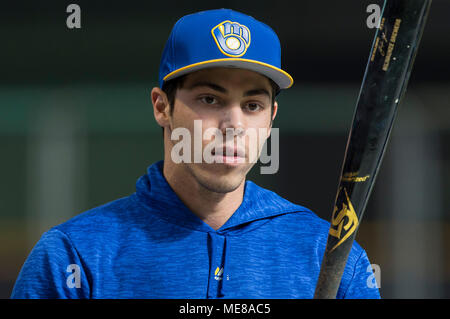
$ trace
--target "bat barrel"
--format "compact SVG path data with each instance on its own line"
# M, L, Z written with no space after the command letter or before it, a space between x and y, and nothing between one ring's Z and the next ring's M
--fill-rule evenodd
M405 92L412 67L432 0L386 0L384 6L379 28L377 29L359 95L348 140L326 246L321 268L315 292L314 298L335 298L337 294L344 268L371 192L387 145L399 104Z

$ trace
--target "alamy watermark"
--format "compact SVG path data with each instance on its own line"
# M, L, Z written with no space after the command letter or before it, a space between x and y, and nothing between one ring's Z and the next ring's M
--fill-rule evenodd
M371 289L375 289L376 288L381 289L381 267L377 264L371 264L367 266L366 271L369 274L366 280L366 286ZM66 267L66 272L71 274L66 278L66 283L67 287L71 289L76 288L81 288L81 273L80 266L76 264L71 264ZM221 273L219 270L220 276L221 281ZM228 275L227 276L227 280L229 280Z
M70 273L66 280L66 284L68 288L81 288L81 275L80 266L76 264L71 264L66 268L66 272Z
M262 164L269 164L271 165L259 167L261 174L273 174L277 172L279 168L279 128L271 128L270 133L271 139L268 139L270 131L266 128L250 128L246 129L238 128L226 128L225 133L217 128L208 128L203 133L202 120L194 120L194 124L193 137L190 130L182 127L176 128L171 133L170 140L179 142L174 143L171 152L171 158L174 163L220 163L231 164L256 163L259 159ZM271 154L268 154L268 143L265 141L270 141ZM205 146L204 141L209 141Z
M372 29L373 28L377 28L380 26L381 12L380 6L376 4L371 4L367 6L366 11L366 12L371 14L366 18L366 24L368 28Z
M368 276L366 281L367 287L372 289L375 288L381 288L381 269L379 265L376 264L372 264L368 266L367 265L366 272L371 274Z
M77 29L81 28L81 9L79 5L77 4L69 4L66 9L66 13L70 13L67 18L66 20L66 24L67 28L72 29Z

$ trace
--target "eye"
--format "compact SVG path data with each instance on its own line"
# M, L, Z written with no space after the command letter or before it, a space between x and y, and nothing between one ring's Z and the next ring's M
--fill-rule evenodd
M215 97L211 96L207 95L209 96L206 96L200 97L200 100L204 103L210 105L212 105L217 104L218 101L217 100Z
M255 112L260 110L261 108L262 110L262 106L256 103L248 103L246 106L247 109L251 112Z

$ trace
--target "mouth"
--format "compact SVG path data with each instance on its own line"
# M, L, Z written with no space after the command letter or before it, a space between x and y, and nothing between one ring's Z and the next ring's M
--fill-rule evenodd
M220 147L216 148L213 149L211 153L215 158L218 163L234 164L238 164L246 162L245 161L245 151L237 147L225 146L221 148ZM220 151L216 153L216 150Z

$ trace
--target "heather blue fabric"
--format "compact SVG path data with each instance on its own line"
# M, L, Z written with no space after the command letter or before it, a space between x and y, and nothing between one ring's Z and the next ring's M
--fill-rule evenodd
M11 298L253 298L312 298L326 242L329 224L304 207L293 204L274 193L247 181L243 202L234 214L217 232L198 218L183 204L168 184L162 174L163 161L149 166L148 173L137 180L136 193L85 212L51 229L43 235L31 252L21 270L12 293ZM352 248L338 293L338 298L379 298L378 288L369 288L367 282L371 273L367 272L369 261L364 250L356 242ZM73 286L75 272L67 267L74 264L79 266L79 288Z

